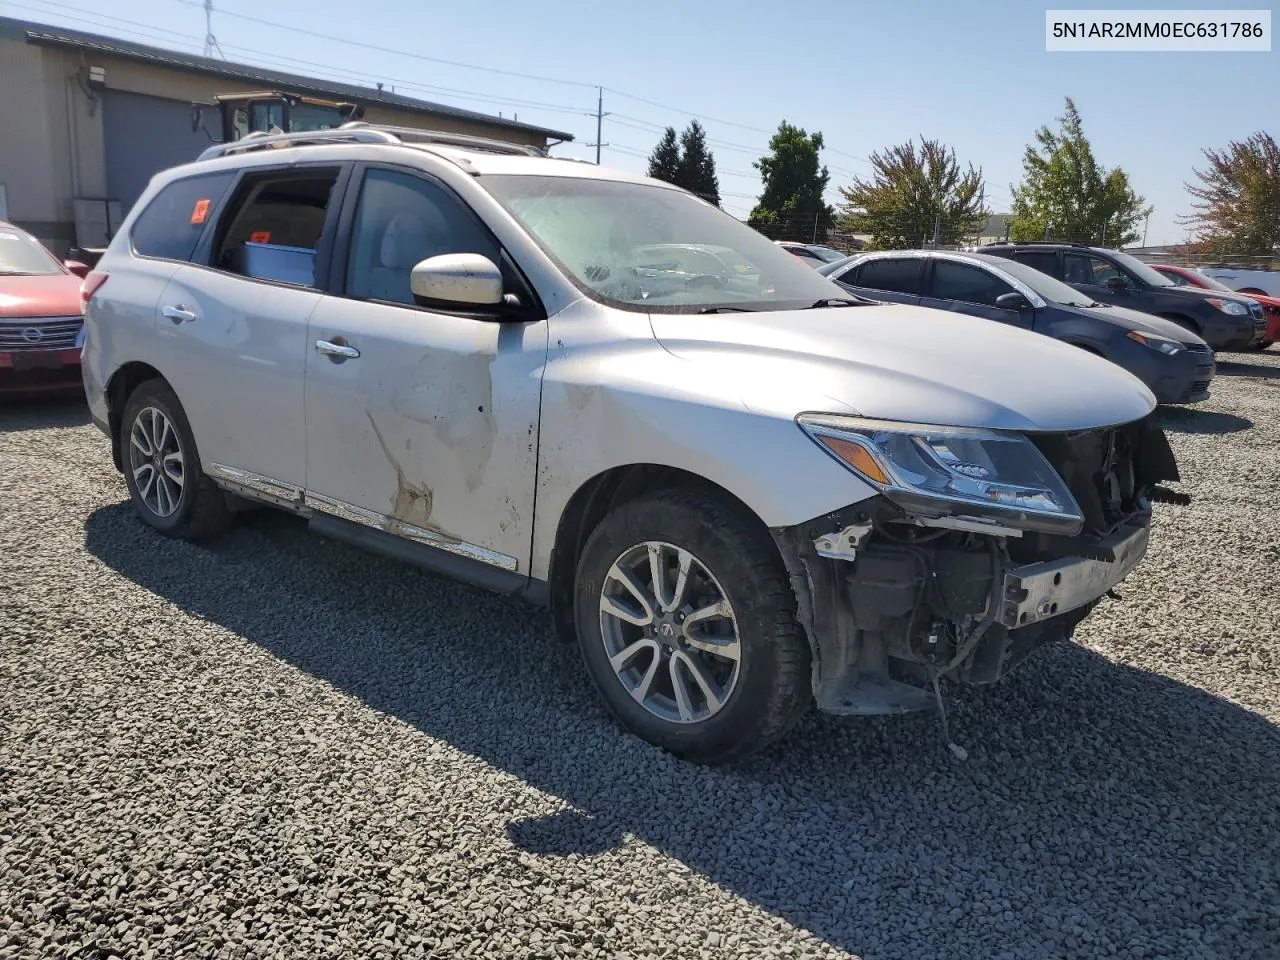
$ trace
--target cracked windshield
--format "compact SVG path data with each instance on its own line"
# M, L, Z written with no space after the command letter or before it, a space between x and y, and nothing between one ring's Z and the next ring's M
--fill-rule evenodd
M802 308L827 299L849 299L849 295L791 254L717 208L681 191L635 183L554 176L486 175L479 181L519 220L587 295L618 307L677 313L695 313L716 310L773 310Z

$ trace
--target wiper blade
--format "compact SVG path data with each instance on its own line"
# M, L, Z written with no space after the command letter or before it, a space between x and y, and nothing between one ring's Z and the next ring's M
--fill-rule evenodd
M739 312L755 312L747 308L732 306L710 306L697 311L698 314L709 314Z
M841 306L856 306L865 305L870 302L862 299L839 298L822 298L812 303L807 309L812 309Z

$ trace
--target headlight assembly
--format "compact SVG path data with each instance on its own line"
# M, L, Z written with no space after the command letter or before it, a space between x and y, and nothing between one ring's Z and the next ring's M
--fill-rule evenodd
M1152 334L1135 331L1129 331L1126 336L1130 339L1142 345L1158 351L1165 355L1172 356L1179 353L1184 349L1183 345L1171 339Z
M1248 316L1250 311L1246 305L1234 300L1227 300L1220 298L1210 298L1208 302L1219 310L1231 316Z
M1037 448L1023 435L978 429L885 421L806 413L798 418L799 425L827 452L870 483L909 514L925 517L967 517L1023 530L1075 535L1084 524L1081 510L1062 479Z

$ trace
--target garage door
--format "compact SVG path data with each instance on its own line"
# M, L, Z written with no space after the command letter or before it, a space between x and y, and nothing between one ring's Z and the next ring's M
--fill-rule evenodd
M103 99L104 140L107 190L110 197L119 201L124 215L143 191L152 175L163 169L194 160L212 141L203 131L191 132L191 107L189 103L127 92L106 90Z

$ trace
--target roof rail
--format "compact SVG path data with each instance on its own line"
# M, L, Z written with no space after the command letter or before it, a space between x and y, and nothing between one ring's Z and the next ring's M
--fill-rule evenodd
M349 142L400 145L411 143L439 144L495 153L544 157L549 155L546 151L534 146L462 134L387 125L376 125L353 120L334 129L271 134L256 130L235 141L210 146L198 156L199 161L272 147L285 147Z
M465 134L390 125L372 124L362 121L351 121L342 125L338 130L372 130L386 133L397 138L403 143L427 143L461 147L503 154L548 157L546 150L534 146Z
M1094 245L1076 242L1053 240L1032 240L1024 241L1002 240L998 240L982 244L982 246L1023 246L1046 245L1090 248Z

